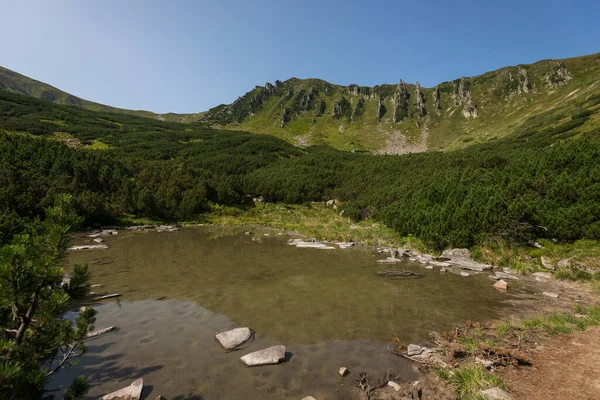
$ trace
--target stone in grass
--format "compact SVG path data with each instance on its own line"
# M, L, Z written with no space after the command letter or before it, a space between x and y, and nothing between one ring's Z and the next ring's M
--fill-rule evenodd
M273 364L277 364L285 359L286 346L281 345L277 345L261 350L248 354L240 358L241 361L248 366L257 366Z
M244 327L222 332L216 334L215 337L219 342L224 349L230 350L235 348L247 341L252 336L252 331L247 327Z
M496 289L501 291L505 291L508 289L508 285L506 281L502 280L499 280L492 286Z
M554 298L558 298L560 296L556 293L552 292L543 292L543 296L544 295L548 297Z
M106 395L100 398L100 400L140 400L143 387L143 378L140 378L127 387Z
M510 394L501 388L495 387L493 388L492 388L480 391L479 393L481 397L487 400L509 400L510 398Z

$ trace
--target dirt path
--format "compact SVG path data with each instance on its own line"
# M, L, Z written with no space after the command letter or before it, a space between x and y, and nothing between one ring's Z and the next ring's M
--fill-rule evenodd
M533 366L529 367L513 368L506 369L501 375L508 384L514 399L541 400L551 399L588 400L595 400L600 399L600 327L592 327L583 332L549 338L543 342L532 352Z

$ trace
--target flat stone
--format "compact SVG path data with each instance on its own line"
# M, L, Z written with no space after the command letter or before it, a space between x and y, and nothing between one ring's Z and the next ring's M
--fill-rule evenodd
M547 272L536 272L531 275L535 276L537 278L547 279L551 279L552 278L552 274Z
M453 259L449 261L449 262L463 269L466 269L474 271L479 271L479 272L492 269L493 267L492 265L479 263L470 259Z
M434 261L430 261L429 264L433 266L440 267L447 267L451 266L451 264L446 262Z
M100 244L98 243L102 243L104 240L101 238L97 238L93 239L94 242Z
M384 264L389 264L402 262L402 260L400 259L395 258L391 257L388 257L388 258L377 260L377 263Z
M510 394L501 388L495 387L496 388L492 388L480 391L479 393L484 399L489 400L509 400L510 398Z
M502 280L499 280L492 286L496 289L501 291L505 291L508 289L508 285L506 281Z
M460 276L466 277L471 275L470 274L466 272L462 271L460 271Z
M413 344L409 344L407 348L407 355L409 356L413 356L421 354L421 353L426 349L418 345Z
M240 328L236 328L232 330L221 332L216 334L215 337L219 342L224 349L230 350L235 348L247 341L252 336L252 331L247 327Z
M388 386L396 391L400 391L401 387L399 384L393 381L388 381Z
M336 243L340 249L345 249L350 248L354 246L354 243L352 242L340 242Z
M429 270L433 270L434 267L430 265L426 265L428 266L425 266L425 269Z
M140 378L127 387L106 395L100 398L100 400L140 400L143 387L143 378Z
M338 372L341 377L342 375L342 377L346 375L347 373L348 375L348 369L345 367L341 367Z
M248 354L240 358L241 361L248 366L259 366L263 365L276 364L280 362L285 359L286 346L281 345L277 345L261 350Z
M502 272L497 271L495 274L496 280L502 279L507 280L519 280L519 278L513 274Z
M558 298L560 296L556 293L552 292L543 292L543 296L544 295L548 297L554 298Z
M445 267L442 267L440 270L441 273L445 273L447 271Z
M89 250L93 250L108 249L108 246L103 244L97 244L95 245L86 245L72 246L67 249L70 251L76 251Z

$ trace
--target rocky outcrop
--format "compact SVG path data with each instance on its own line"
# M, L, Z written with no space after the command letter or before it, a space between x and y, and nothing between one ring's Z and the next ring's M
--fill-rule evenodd
M403 80L400 80L393 97L394 109L393 119L394 123L398 123L404 121L408 116L408 107L410 95L409 95Z
M334 118L340 118L345 115L351 117L350 112L351 114L351 106L347 99L346 98L342 96L342 97L339 101L335 102L333 107L332 112Z
M477 118L478 114L477 108L472 97L471 91L469 90L467 81L464 76L460 80L455 96L456 102L458 106L463 106L463 110L462 113L464 117L468 119L472 119Z
M280 127L283 128L285 127L287 123L291 120L291 113L289 108L288 107L284 107L282 113L282 115L280 121Z
M248 366L257 366L273 364L277 364L285 359L286 347L282 345L277 345L261 350L248 354L240 358L243 363Z
M520 66L519 71L519 84L517 89L517 93L519 94L524 93L528 93L532 90L532 86L528 73L526 69Z
M417 80L415 88L416 105L417 113L418 117L422 118L426 116L425 100L422 92L421 91L421 87L419 82Z
M544 77L544 81L545 85L549 88L555 88L567 84L573 78L571 73L562 62L557 62L551 69Z
M436 85L434 89L433 95L434 101L435 111L438 116L442 115L441 114L441 102L439 85Z
M316 102L315 107L315 114L316 116L320 116L325 112L326 108L326 103L324 100L320 100Z
M351 118L351 122L357 120L355 119L361 116L364 110L365 101L364 98L360 97L357 102L353 110Z
M332 112L334 118L340 118L342 115L342 108L340 103L339 102L335 102L333 107Z
M378 122L381 122L381 120L386 111L385 106L383 105L381 97L378 98L377 114Z
M350 94L356 96L358 96L360 92L360 89L358 85L356 84L351 84L348 89Z
M267 92L271 94L274 93L275 89L275 86L268 82L265 84L265 88Z

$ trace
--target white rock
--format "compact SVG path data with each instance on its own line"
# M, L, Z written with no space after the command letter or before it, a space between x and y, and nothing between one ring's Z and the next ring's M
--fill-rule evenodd
M553 298L557 298L560 296L556 293L552 292L543 292L543 295Z
M455 249L448 249L443 251L441 257L450 259L461 258L469 259L471 258L471 254L469 250L465 248L457 248Z
M140 400L143 387L143 378L140 378L127 387L106 395L100 398L100 400Z
M235 348L247 341L252 336L252 331L247 327L242 327L231 330L222 332L216 334L215 337L219 342L223 348L230 350Z
M430 265L428 265L424 267L426 268L424 269L431 270L434 268L434 267Z
M470 274L466 272L462 271L460 271L460 276L466 277L471 275Z
M97 238L93 239L94 242L100 244L98 243L102 243L104 240L100 238Z
M537 278L542 278L538 280L550 279L552 278L552 274L547 272L536 272L531 275L535 276Z
M388 383L387 385L396 391L400 391L401 387L399 384L393 381L388 381Z
M277 345L261 350L248 354L240 358L241 361L248 366L256 366L272 364L276 364L285 359L286 346L281 345Z
M445 267L443 267L440 269L440 273L445 273L447 271Z
M545 256L541 256L540 259L541 263L544 268L553 270L557 268L556 267L552 262L551 259Z
M496 388L492 388L480 391L479 393L484 399L489 400L509 400L510 398L510 394L502 389L495 387Z
M355 244L352 242L339 242L337 243L336 243L340 249L346 249L354 246Z
M341 367L338 372L340 376L344 376L348 373L348 369L345 367Z

